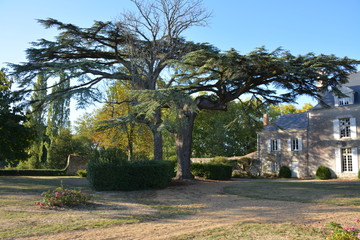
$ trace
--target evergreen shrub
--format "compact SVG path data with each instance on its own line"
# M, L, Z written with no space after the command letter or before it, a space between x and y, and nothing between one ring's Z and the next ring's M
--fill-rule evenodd
M62 170L44 169L38 169L30 170L10 169L12 170L1 169L0 172L0 176L62 176L66 174L66 170Z
M330 169L324 166L319 166L316 172L316 178L323 180L329 179L331 178L331 174Z
M171 179L174 174L174 169L171 163L164 161L144 161L124 162L126 161L116 162L89 161L87 172L87 177L91 185L94 189L99 191L106 190L134 190L158 188L165 188L171 181Z
M191 166L191 173L196 176L207 179L220 180L227 180L231 178L232 174L232 167L231 165L212 163L192 163Z
M279 174L279 178L291 178L291 171L289 167L285 166L281 166L280 169Z

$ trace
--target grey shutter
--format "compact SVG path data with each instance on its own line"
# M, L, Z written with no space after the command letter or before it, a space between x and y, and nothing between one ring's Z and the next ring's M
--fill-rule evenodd
M342 172L341 155L341 150L340 148L336 148L335 151L335 166L336 170L335 168L336 173L340 173Z
M350 136L352 139L356 139L357 135L357 131L355 130L357 130L356 123L356 118L350 118L350 126L351 134Z

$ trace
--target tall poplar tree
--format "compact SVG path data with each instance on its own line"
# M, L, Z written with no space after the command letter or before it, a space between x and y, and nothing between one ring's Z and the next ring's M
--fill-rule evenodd
M31 99L30 108L31 112L28 114L29 118L29 126L34 129L36 135L33 141L29 150L29 156L28 163L29 167L34 168L39 168L41 163L46 160L45 142L46 134L46 118L47 110L45 106L40 104L40 101L46 97L47 93L47 83L46 79L45 74L41 73L37 76L37 80L33 88L33 93Z
M47 149L47 157L46 161L49 168L54 168L58 167L58 162L62 162L62 159L58 159L58 156L54 154L54 142L64 130L70 128L70 96L63 95L62 92L67 90L70 86L70 79L66 77L64 73L61 72L59 75L59 82L54 84L52 91L53 96L48 110L46 134L48 138L45 145Z

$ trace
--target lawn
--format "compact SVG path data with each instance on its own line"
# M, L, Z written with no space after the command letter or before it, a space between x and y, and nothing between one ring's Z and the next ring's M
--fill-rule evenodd
M146 191L138 192L95 192L90 189L88 182L85 178L73 177L0 177L0 239L7 239L17 237L40 235L78 229L87 229L140 222L169 217L176 215L191 214L192 210L185 207L162 204L155 202L151 202L146 195L151 193ZM41 193L55 188L62 185L68 188L75 188L83 191L87 193L93 194L94 198L91 205L68 209L45 209L35 205L35 202L41 200Z
M340 205L360 205L360 181L293 181L279 180L281 181L242 181L241 185L235 185L224 188L225 192L251 198L271 200L292 201L314 203L320 203Z
M177 189L196 197L196 201L189 199L188 204L181 204L177 202L170 203L165 200L156 197L161 192L168 194L167 189L155 191L155 190L123 192L96 192L91 189L86 179L77 177L0 177L0 239L12 239L18 237L34 236L65 232L72 230L101 228L116 225L129 224L175 217L181 215L195 214L200 211L204 211L201 206L201 200L195 192L188 192L187 187L171 188L178 197ZM360 187L359 182L321 181L288 181L284 180L276 181L242 180L238 182L232 182L224 189L225 193L258 199L320 203L343 205L360 205ZM179 236L172 239L180 240L187 239L260 239L266 235L266 239L324 239L324 232L329 229L312 228L308 226L296 225L289 223L235 223L222 227ZM75 208L51 209L39 208L34 202L41 200L41 193L55 188L62 185L68 188L76 188L93 195L94 199L90 205ZM205 183L198 186L206 186Z

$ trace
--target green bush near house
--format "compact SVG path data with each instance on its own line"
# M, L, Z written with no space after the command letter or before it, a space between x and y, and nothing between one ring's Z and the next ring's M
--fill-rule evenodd
M358 175L358 179L360 179L360 171L359 169Z
M192 163L191 166L191 173L196 176L207 179L220 180L227 180L231 178L232 174L232 169L233 167L231 165L214 163Z
M281 166L280 169L279 174L279 178L291 178L291 171L289 167L285 166Z
M317 178L322 180L331 179L331 174L330 169L324 166L319 166L316 172L316 178Z
M172 163L165 161L140 161L128 162L124 161L114 162L92 161L88 163L87 177L91 186L97 191L120 190L130 190L153 189L166 187L171 181L171 179L174 175L174 169Z

